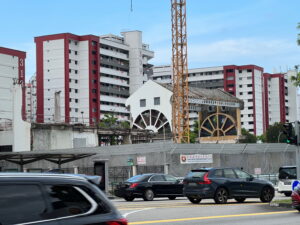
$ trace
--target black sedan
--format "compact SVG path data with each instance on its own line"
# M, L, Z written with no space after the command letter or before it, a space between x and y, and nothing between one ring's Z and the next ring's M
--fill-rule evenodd
M124 198L127 201L132 201L136 198L142 198L146 201L152 201L156 197L167 197L171 200L173 200L177 197L183 197L183 185L181 180L176 178L171 175L165 174L160 174L154 173L156 174L147 174L137 175L132 177L123 183L120 183L116 188L114 193L118 197Z
M254 178L253 176L239 169L231 168L211 168L209 169L205 168L203 169L197 169L193 170L185 177L183 181L184 185L183 191L185 196L193 203L199 203L203 199L214 199L215 202L219 204L222 203L226 203L228 199L233 198L238 202L244 202L246 198L259 198L263 202L269 202L273 199L274 195L274 189L272 183L268 181Z

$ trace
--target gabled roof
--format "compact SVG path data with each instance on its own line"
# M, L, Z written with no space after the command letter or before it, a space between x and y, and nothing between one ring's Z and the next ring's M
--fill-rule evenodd
M233 95L229 94L229 93L224 91L220 89L209 89L194 87L189 87L189 98L200 99L210 100L219 101L234 102L243 104L243 101ZM171 84L164 84L156 82L157 83L162 86L171 91L173 91L173 88Z

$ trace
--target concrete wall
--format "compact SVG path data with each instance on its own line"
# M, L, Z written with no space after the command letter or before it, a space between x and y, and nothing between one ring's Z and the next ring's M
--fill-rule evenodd
M62 125L61 126L57 125L52 126L50 125L46 128L36 128L32 129L33 141L32 151L38 150L42 150L65 149L69 149L77 147L94 147L98 146L98 135L96 129L90 129L92 130L87 129L83 131L73 130L72 127L66 127Z

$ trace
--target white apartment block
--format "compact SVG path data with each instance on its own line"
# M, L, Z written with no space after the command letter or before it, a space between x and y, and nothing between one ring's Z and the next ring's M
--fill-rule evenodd
M147 73L151 73L149 61L154 55L147 45L142 43L142 35L140 31L131 31L122 33L123 37L112 35L97 36L91 35L80 36L68 33L43 36L35 38L37 50L37 73L36 77L37 85L37 107L36 114L37 122L56 122L77 123L81 122L89 124L95 124L107 113L111 113L118 117L119 120L129 120L129 112L125 106L125 101L129 95L147 80Z
M25 91L26 100L25 98L26 112L26 120L30 122L35 122L36 120L36 109L37 105L36 92L36 76L32 76L29 81L29 83L26 83L25 86L26 90Z
M21 51L0 47L0 124L7 124L12 122L13 116L13 100L12 89L14 83L19 83L23 85L25 80L25 63L26 53ZM25 114L25 107L24 102L25 100L24 93L23 91L22 108L22 117L24 120Z
M297 88L293 84L291 80L291 76L296 76L296 70L290 70L285 73L281 73L273 74L265 73L264 76L265 103L266 121L266 127L275 123L276 122L283 122L281 123L289 122L293 122L299 119L299 98Z
M263 96L263 68L253 65L238 66L232 65L224 66L203 68L191 69L189 71L189 84L196 87L213 89L216 88L220 88L234 95L244 101L244 108L241 112L241 121L242 127L257 135L261 135L264 131ZM172 70L171 66L159 66L153 68L153 76L150 78L155 81L163 83L172 83ZM196 112L191 112L191 120L196 119Z

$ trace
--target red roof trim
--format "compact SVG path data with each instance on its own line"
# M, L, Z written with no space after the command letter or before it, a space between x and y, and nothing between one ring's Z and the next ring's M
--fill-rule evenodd
M0 53L3 54L14 56L25 59L26 57L26 52L21 51L7 48L1 47L0 48Z

